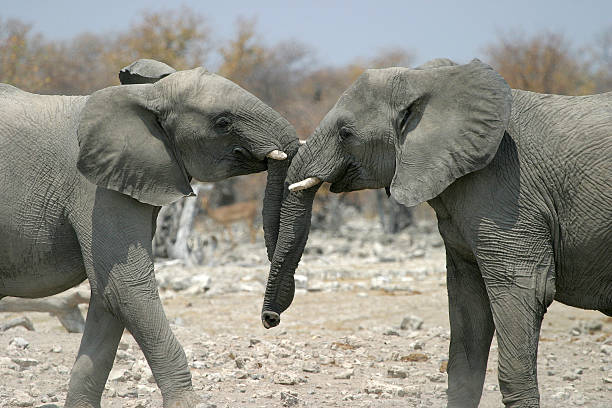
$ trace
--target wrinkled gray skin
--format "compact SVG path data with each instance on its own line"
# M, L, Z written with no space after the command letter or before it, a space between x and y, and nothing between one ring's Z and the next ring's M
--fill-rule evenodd
M499 380L504 404L513 407L539 407L539 397L536 373L536 355L542 318L553 299L572 306L612 313L612 93L580 97L546 95L510 89L503 79L488 66L476 60L462 66L438 60L422 69L393 68L367 71L345 92L292 161L287 181L290 185L312 176L331 183L332 192L389 187L392 196L408 207L427 200L436 212L447 255L447 278L451 332L448 372L448 407L474 407L479 404L491 340L495 330L499 346ZM312 201L319 185L289 194L282 205L278 242L271 266L262 315L266 328L279 324L279 314L291 304L294 290L293 275L307 239Z
M143 71L142 63L124 69L122 81L130 82L130 71L139 77L131 79L142 84L109 87L86 97L47 96L31 94L0 83L0 289L0 295L32 298L53 295L89 279L92 295L81 345L71 375L66 407L98 407L123 329L128 329L140 345L163 395L164 407L193 407L197 401L183 350L171 331L159 298L154 273L151 243L160 206L193 193L189 183L191 177L206 181L220 180L228 177L268 170L264 215L267 242L273 254L281 200L289 159L280 161L265 158L274 149L283 150L291 157L297 151L298 141L294 130L286 120L255 97L230 81L201 69L176 72L167 66L158 72Z

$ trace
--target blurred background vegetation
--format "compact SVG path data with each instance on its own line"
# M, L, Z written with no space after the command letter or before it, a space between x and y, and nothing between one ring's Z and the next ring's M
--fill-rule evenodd
M145 12L130 26L118 33L98 34L84 33L67 40L49 40L37 32L35 27L18 20L0 18L0 82L8 83L31 92L46 94L85 95L104 87L119 84L117 74L121 68L140 58L152 58L162 61L179 70L202 65L232 80L251 92L285 116L295 127L300 137L306 139L345 89L367 68L414 65L416 54L410 49L382 49L364 50L365 55L344 66L330 66L316 59L316 51L297 40L288 39L270 45L260 39L256 20L243 18L235 21L233 37L219 46L204 15L186 7L172 11ZM589 46L577 50L561 32L543 32L529 36L514 32L501 33L495 38L482 40L485 58L513 87L537 92L576 95L612 91L612 25L597 36ZM260 198L263 189L264 177L256 175L227 181L220 185L225 197L219 204ZM370 215L380 214L380 193L364 192L345 199ZM326 200L324 188L323 194L316 196ZM216 67L209 66L214 59Z

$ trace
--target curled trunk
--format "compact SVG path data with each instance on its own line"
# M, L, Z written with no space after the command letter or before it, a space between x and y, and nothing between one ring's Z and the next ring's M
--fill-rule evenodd
M289 307L293 299L295 290L294 279L294 274L302 255L308 236L311 223L311 214L313 201L320 184L301 190L288 191L288 185L304 178L303 173L307 171L306 165L312 161L313 155L312 146L305 145L292 160L284 185L285 196L280 209L280 224L278 228L278 235L271 263L262 313L262 322L267 329L280 323L280 314Z
M312 203L320 184L308 189L289 193L283 201L280 213L281 222L278 233L278 240L271 264L266 290L262 314L262 322L266 328L274 327L280 323L280 314L289 307L293 299L295 290L294 279L294 274L302 255L308 236L311 220Z
M262 211L262 220L264 232L264 237L267 250L268 258L271 262L275 251L279 230L281 206L284 198L288 192L285 182L289 166L299 147L299 142L294 132L286 136L288 140L284 142L283 150L287 155L286 160L280 160L268 159L268 171Z

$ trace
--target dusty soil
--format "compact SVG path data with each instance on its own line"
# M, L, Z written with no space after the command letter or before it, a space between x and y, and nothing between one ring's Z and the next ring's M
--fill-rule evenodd
M443 250L436 234L429 229L423 233L411 231L390 241L376 230L358 243L348 235L334 236L314 232L299 271L301 283L292 306L282 317L281 326L266 331L258 320L268 266L261 242L239 249L227 249L214 265L188 269L189 274L207 274L211 280L201 291L163 285L161 292L167 315L188 356L195 388L209 407L271 407L294 406L323 407L444 407L446 398L446 363L449 338ZM542 407L577 406L606 408L612 406L612 320L597 312L574 309L555 302L546 315L541 335L538 367ZM55 318L39 313L28 313L37 331L14 328L0 334L0 407L62 405L66 395L69 374L82 335L67 333ZM161 398L140 350L130 334L125 332L102 402L102 407L161 407ZM481 407L500 407L502 402L497 382L497 348L495 340L491 350ZM158 280L182 272L179 265L159 269ZM389 246L403 248L401 255L386 250ZM2 314L0 321L23 315Z

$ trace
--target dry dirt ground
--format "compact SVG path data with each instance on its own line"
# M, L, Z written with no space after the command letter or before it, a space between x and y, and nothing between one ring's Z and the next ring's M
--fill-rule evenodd
M449 339L449 328L444 268L444 249L430 227L426 232L409 231L391 240L375 228L359 240L349 229L343 237L314 231L299 270L299 289L291 308L282 315L281 326L265 331L259 319L265 280L268 271L262 242L228 250L208 266L186 269L179 265L160 267L157 273L166 312L188 357L195 389L209 407L445 407L447 375L445 371ZM612 320L597 312L574 309L555 302L546 314L541 335L538 368L542 407L576 406L606 408L612 407ZM37 330L31 332L19 327L0 333L0 407L27 406L61 406L65 398L71 369L82 335L66 333L55 318L41 313L28 313ZM130 334L125 332L102 402L102 407L161 407L162 401L140 350ZM501 397L497 382L497 347L494 339L480 407L501 407ZM194 282L173 285L172 278L186 275L209 279L202 287L193 288ZM0 322L25 314L0 314Z

